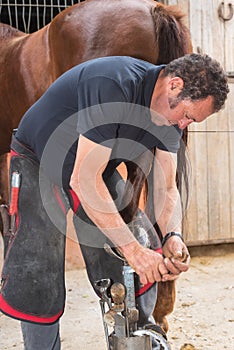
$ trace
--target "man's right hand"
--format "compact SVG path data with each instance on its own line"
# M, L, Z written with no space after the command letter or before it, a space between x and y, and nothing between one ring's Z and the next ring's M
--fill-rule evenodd
M124 246L118 248L125 257L129 264L139 276L141 284L145 284L150 283L159 282L163 280L163 276L167 276L167 280L175 280L173 279L178 278L173 275L170 275L168 270L164 262L164 258L161 254L149 249L142 246L136 241Z

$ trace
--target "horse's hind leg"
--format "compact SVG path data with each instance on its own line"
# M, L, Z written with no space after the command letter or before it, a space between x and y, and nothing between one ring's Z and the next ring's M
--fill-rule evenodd
M168 330L168 322L166 316L173 312L176 294L176 290L175 281L168 281L166 282L159 282L158 285L158 290L157 301L153 314L156 323L160 325L165 332L169 331Z
M8 153L5 154L1 155L0 156L0 205L3 204L7 204L9 199L9 194L8 175L8 163L7 161L8 157ZM1 215L0 217L0 232L3 232L2 221Z

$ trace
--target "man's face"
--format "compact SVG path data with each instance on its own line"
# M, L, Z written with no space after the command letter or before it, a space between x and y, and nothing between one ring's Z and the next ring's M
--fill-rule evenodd
M178 125L179 129L183 129L193 122L200 122L204 121L207 117L214 113L213 106L213 97L209 96L203 100L193 101L188 98L181 100L180 95L184 87L184 81L179 77L163 77L158 79L156 83L151 102L151 112L152 120L155 124L160 125Z
M169 97L164 105L164 107L160 112L155 110L151 110L152 120L158 125L178 125L179 129L184 129L193 122L202 122L213 113L213 98L210 96L205 99L197 101L192 101L187 99L185 100L181 100L176 97Z
M213 113L213 99L210 95L207 98L202 100L196 101L192 101L187 99L183 100L179 100L175 97L168 98L169 107L169 111L167 114L167 120L170 125L178 125L179 129L183 129L193 122L201 122L205 120L209 116Z

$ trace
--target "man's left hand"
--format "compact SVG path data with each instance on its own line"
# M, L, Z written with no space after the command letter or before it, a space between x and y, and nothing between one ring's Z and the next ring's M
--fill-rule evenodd
M175 280L176 279L178 278L181 272L186 272L189 268L190 259L190 255L188 250L186 246L179 236L173 236L168 239L163 247L164 262L170 274L170 281L173 274ZM167 281L169 276L168 274L167 274L162 277L162 281Z

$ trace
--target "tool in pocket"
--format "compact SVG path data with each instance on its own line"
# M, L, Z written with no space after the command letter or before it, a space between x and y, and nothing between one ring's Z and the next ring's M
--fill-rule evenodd
M15 234L16 230L17 230L19 217L18 216L18 205L19 191L21 179L21 176L19 172L15 171L12 173L11 180L11 186L10 201L9 214L11 219L10 222L10 231L11 235L10 240L12 239ZM9 241L8 245L10 243Z

